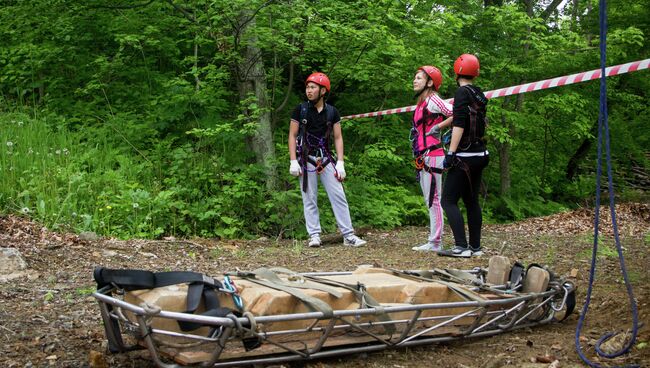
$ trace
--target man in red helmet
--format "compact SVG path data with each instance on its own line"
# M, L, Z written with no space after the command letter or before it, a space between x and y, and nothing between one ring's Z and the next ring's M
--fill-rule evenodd
M489 154L487 150L484 137L487 123L486 114L486 106L488 101L481 89L473 85L474 78L479 76L480 64L476 56L469 54L463 54L454 62L454 69L457 83L459 87L455 94L453 109L452 134L450 145L444 161L444 167L448 169L443 189L442 200L442 205L453 233L455 244L451 250L442 252L438 254L459 257L482 256L481 239L482 214L479 202L479 195L482 172L489 162ZM461 197L466 207L469 238L469 243L466 237L463 218L457 203Z
M296 107L292 113L288 141L290 160L290 174L296 176L302 176L302 196L304 213L307 231L310 237L308 245L313 248L321 246L320 234L321 230L317 201L318 193L318 177L327 193L340 231L344 238L344 245L354 247L364 246L366 242L355 235L352 225L348 205L342 184L346 176L344 165L344 148L339 113L335 107L325 103L325 96L330 90L330 79L323 73L316 72L310 75L305 82L307 100ZM330 148L330 139L333 135L336 159Z
M417 174L423 194L425 203L429 209L430 221L430 231L427 242L411 249L421 251L441 251L441 245L443 225L443 217L441 204L442 178L444 153L440 139L440 130L449 125L452 118L445 118L452 115L452 106L440 98L438 92L443 80L440 70L433 66L426 65L418 68L414 76L413 89L417 97L417 103L413 118L413 124L410 137L412 142Z

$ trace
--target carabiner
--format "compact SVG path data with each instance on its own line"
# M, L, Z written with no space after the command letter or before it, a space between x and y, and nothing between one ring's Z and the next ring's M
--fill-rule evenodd
M234 282L229 276L230 275L224 275L224 280L223 284L225 288L229 291L232 296L234 304L240 311L244 311L243 305L243 301Z
M425 165L423 155L420 155L414 159L414 163L415 167L417 170L421 170L423 169Z

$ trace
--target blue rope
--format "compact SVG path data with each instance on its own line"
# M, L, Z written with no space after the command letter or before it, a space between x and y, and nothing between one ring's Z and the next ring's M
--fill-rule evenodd
M598 355L610 359L627 353L635 343L638 331L638 312L632 289L628 279L623 252L620 242L616 218L610 152L610 141L608 121L606 78L606 47L607 17L606 0L600 0L600 57L601 67L600 90L600 104L598 134L596 188L594 227L594 241L586 300L576 328L575 343L577 353L584 362L591 367L603 367L598 364L590 361L583 353L580 343L581 332L589 307L595 274L598 243L600 204L600 191L602 171L602 143L604 135L607 168L609 203L615 240L621 270L625 283L630 302L633 319L632 336L624 347L614 353L608 354L601 350L601 344L617 334L613 332L606 333L596 342L595 349ZM640 365L628 365L624 367L640 367Z

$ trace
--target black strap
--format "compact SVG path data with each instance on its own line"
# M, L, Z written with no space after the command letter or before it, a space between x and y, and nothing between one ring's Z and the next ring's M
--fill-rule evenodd
M517 261L513 266L510 273L509 280L509 284L510 289L513 289L518 285L522 283L524 275L524 268L523 264Z
M436 181L434 173L430 173L431 175L431 181L430 185L429 196L428 207L431 208L433 204L433 200L436 192Z
M483 135L485 134L486 116L486 108L488 101L485 97L480 95L478 90L470 85L465 85L467 91L468 89L471 102L468 106L469 110L469 115L470 121L469 128L466 128L468 134L464 134L460 141L459 145L467 148L474 143L478 141L483 141ZM479 134L479 124L483 124L482 134ZM479 122L479 115L483 117L482 121Z
M99 289L105 286L112 285L127 291L150 289L184 283L188 283L188 289L185 313L195 314L202 299L207 310L199 315L205 316L224 317L228 314L234 312L230 309L221 307L216 292L223 287L220 281L200 273L184 271L159 272L155 273L150 271L125 269L109 269L97 266L94 271L94 277ZM203 324L177 321L182 331L191 331L200 328Z
M565 314L561 320L560 318L560 322L565 320L569 315L571 315L576 305L576 303L575 288L567 295L566 304L566 310Z
M417 151L416 157L424 154L428 151L439 149L444 147L443 146L442 142L441 142L437 144L433 144L429 146L426 146L424 149Z

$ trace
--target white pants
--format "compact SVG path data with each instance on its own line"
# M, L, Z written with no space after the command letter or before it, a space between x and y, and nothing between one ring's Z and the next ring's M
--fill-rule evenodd
M303 175L307 175L308 184L306 192L302 190L302 177L300 177L300 187L303 203L304 214L306 225L306 229L310 236L320 234L321 230L318 205L317 206L318 192L318 178L322 182L330 201L339 230L344 237L354 233L348 206L342 183L334 176L336 161L329 163L319 176L315 171L315 167L310 163L307 164L309 172L303 172ZM309 157L315 161L315 157L311 156Z
M428 206L430 218L430 232L428 242L441 246L444 221L443 218L443 213L441 205L442 179L442 174L438 173L434 173L436 189L435 187L433 202L430 208L429 205L429 198L432 175L423 169L420 173L420 185L423 193L425 205ZM428 167L442 168L443 164L444 156L427 156L424 161Z

